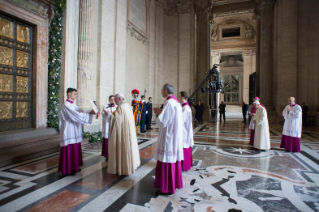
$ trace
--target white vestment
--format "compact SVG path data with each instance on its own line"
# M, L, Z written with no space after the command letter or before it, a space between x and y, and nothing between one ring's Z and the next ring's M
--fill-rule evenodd
M255 128L255 124L253 123L254 119L254 116L250 115L253 114L251 112L253 105L252 107L250 106L249 105L248 114L251 118L250 120L249 127L250 130L254 130Z
M110 117L111 117L113 112L116 110L117 106L115 104L114 107L109 107L109 105L107 105L103 108L102 113L102 137L104 138L108 138L109 125L110 121ZM104 110L107 110L109 113L110 114L106 115Z
M254 120L256 120L255 128L254 147L258 149L265 150L271 149L270 148L270 140L269 127L266 109L260 106L260 107L257 108L256 115L255 114Z
M302 108L298 105L296 104L295 106L291 107L291 110L288 115L287 108L290 106L288 105L286 106L282 113L283 116L285 120L282 134L287 136L301 138L302 126Z
M80 143L82 140L82 124L91 124L93 116L88 113L82 112L82 110L73 103L66 101L60 113L60 145L61 147L66 146L70 144Z
M140 158L137 139L135 128L135 123L132 108L128 103L124 102L118 106L116 111L112 115L110 120L109 135L109 152L108 167L107 172L112 174L125 175L131 175L129 174L134 173L138 166L140 166Z
M184 159L183 154L183 117L181 105L174 99L172 98L165 102L163 110L156 120L156 123L159 128L159 133L158 140L156 144L155 159L165 163L176 163L176 161L181 161Z
M183 147L186 148L192 147L194 145L193 134L192 117L192 111L189 105L184 105L182 108L183 118L183 122L184 126L183 131Z

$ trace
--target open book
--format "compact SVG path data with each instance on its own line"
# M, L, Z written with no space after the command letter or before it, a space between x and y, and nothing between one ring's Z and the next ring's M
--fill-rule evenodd
M91 105L92 109L95 113L99 113L97 112L99 111L97 106L96 105L93 100L90 100Z

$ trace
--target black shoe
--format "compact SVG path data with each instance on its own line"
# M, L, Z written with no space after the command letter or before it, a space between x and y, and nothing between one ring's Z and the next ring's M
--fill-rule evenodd
M146 133L146 131L141 131L141 133Z
M155 193L157 195L171 195L174 193L163 193L159 190L156 190Z

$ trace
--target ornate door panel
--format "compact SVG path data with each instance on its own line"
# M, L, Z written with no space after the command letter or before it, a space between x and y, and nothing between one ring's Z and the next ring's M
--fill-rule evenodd
M18 21L0 14L0 132L19 129L32 128L32 38L32 26L27 25Z

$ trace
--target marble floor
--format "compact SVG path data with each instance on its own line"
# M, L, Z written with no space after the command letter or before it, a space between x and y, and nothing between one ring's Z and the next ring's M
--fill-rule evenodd
M0 167L0 212L27 211L107 211L114 212L118 211L129 212L135 211L144 212L171 212L242 211L252 212L265 211L319 211L319 132L304 128L300 153L291 153L279 148L282 125L270 125L271 139L271 150L263 152L253 149L249 142L249 133L248 126L243 124L240 120L230 120L225 123L205 123L197 127L194 132L195 144L193 151L194 165L190 171L183 173L183 179L184 187L171 196L156 196L153 186L156 161L153 158L158 131L154 125L154 130L138 136L138 140L142 164L135 173L129 176L115 176L107 173L107 162L100 155L101 144L86 144L82 145L84 164L81 171L72 176L62 176L57 170L59 152L52 153L45 156L37 157L21 162Z

